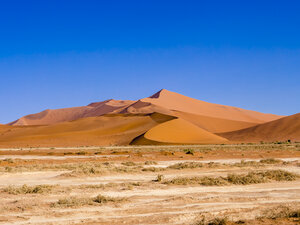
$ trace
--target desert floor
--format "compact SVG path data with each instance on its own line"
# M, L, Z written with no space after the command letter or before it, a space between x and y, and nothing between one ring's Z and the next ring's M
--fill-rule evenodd
M262 144L224 145L174 146L148 146L136 147L132 146L116 147L30 148L16 149L0 149L0 224L133 224L230 224L299 224L300 204L300 143L292 144Z

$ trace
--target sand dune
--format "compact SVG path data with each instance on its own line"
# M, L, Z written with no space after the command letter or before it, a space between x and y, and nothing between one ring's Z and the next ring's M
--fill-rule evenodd
M270 121L281 118L281 116L270 114L266 114L249 110L242 109L240 108L210 103L188 97L177 93L163 89L152 96L148 98L141 99L140 101L150 103L156 106L159 106L170 110L174 110L193 114L206 116L225 119L231 120L242 121L252 123L261 123Z
M179 119L174 119L160 124L150 129L145 134L134 140L131 144L155 144L159 143L180 144L199 144L222 143L226 143L227 141L226 139L209 132L187 121L177 118Z
M99 116L117 111L133 103L135 101L125 100L127 101L120 100L116 100L110 99L112 100L108 100L101 102L93 103L86 106L79 107L67 108L52 110L49 109L36 114L27 115L9 124L10 125L48 125L57 123L62 122L74 120L87 117L92 117Z
M0 146L4 147L43 146L73 146L96 145L127 145L136 137L146 132L146 131L160 123L175 118L168 116L156 113L148 115L144 114L133 115L123 114L106 115L98 117L92 117L84 118L73 121L44 126L8 126L4 129L0 129Z
M205 102L163 89L150 97L135 101L127 100L109 100L92 103L86 106L51 110L49 109L36 114L27 115L7 125L0 125L0 146L65 146L88 145L113 145L140 144L194 144L225 143L227 138L234 141L243 141L247 139L257 141L269 139L297 139L298 132L296 127L293 132L287 131L296 125L287 118L271 114L267 114L238 108ZM270 136L268 132L276 132L276 134ZM275 121L286 121L279 124Z
M257 123L253 123L240 121L225 119L199 115L188 113L178 111L174 111L173 114L175 116L190 122L210 132L215 133L227 132L231 131L238 130L250 127L257 125Z
M115 113L135 114L144 113L151 113L156 112L169 115L174 115L172 111L178 111L198 115L235 121L240 121L252 124L256 124L270 121L281 118L281 116L266 114L234 107L209 103L191 98L163 89L150 97L134 101L127 100L125 101L112 99L101 102L93 103L86 106L51 110L49 109L36 114L27 115L9 124L10 125L46 125L69 121L87 117L92 117ZM248 125L244 124L240 126L237 124L236 128L243 128Z
M300 141L300 113L294 115L288 116L277 120L262 124L252 127L236 131L225 133L221 133L220 135L232 141L244 142L275 141L285 141L287 140Z

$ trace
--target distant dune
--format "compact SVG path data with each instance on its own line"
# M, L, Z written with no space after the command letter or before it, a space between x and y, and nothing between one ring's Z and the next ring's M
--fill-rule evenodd
M49 109L36 114L27 115L13 122L9 123L9 125L47 125L74 120L87 117L92 117L104 115L110 113L117 112L127 106L133 103L134 101L125 100L127 101L119 100L115 100L111 99L102 102L92 103L87 106L60 109L52 110Z
M289 116L273 121L262 124L257 125L249 128L226 133L221 133L220 135L232 141L243 142L254 142L265 141L269 142L274 141L284 141L289 140L296 141L300 141L300 113L293 115Z
M109 100L93 103L86 106L49 110L45 110L39 113L28 115L6 125L0 125L0 146L62 146L95 145L162 144L196 144L227 143L231 141L243 141L247 139L255 141L260 141L268 138L273 140L273 136L268 136L269 132L275 132L278 140L283 138L296 139L298 133L296 127L294 132L286 132L292 124L283 126L275 121L289 121L289 117L267 114L239 108L210 103L184 96L177 93L163 89L149 97L135 101L127 100ZM267 124L277 123L272 126ZM279 129L280 125L284 128Z

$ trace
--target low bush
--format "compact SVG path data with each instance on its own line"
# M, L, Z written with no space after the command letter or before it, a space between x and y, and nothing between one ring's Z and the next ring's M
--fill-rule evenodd
M31 186L27 186L25 183L24 185L20 187L12 186L8 186L8 187L3 189L3 191L8 193L11 194L16 194L14 195L21 194L35 194L48 193L54 187L50 185L43 185Z
M300 177L296 174L281 170L269 170L271 171L254 172L250 172L247 174L230 174L225 177L180 177L174 178L170 180L165 181L164 184L182 185L197 184L207 186L219 186L232 184L237 185L243 185L263 183L271 181L290 181L295 180Z

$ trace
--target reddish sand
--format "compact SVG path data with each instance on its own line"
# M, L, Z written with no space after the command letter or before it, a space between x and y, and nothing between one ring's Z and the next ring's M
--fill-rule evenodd
M27 115L9 124L12 125L45 125L68 121L75 120L80 118L100 116L110 113L126 113L124 114L133 113L133 114L140 113L149 113L158 112L163 114L172 115L174 111L189 113L191 114L223 119L234 121L242 121L250 124L251 125L271 121L282 117L276 115L259 113L254 111L246 110L234 107L209 103L191 98L164 89L151 96L152 97L142 99L138 101L132 101L128 100L124 101L118 100L108 100L101 102L93 103L87 106L50 110L49 109L36 114ZM248 125L244 124L241 126L243 127Z
M191 98L180 94L163 89L149 98L141 99L141 102L147 102L166 109L179 111L193 114L226 119L231 120L242 121L252 123L261 123L270 121L281 118L282 116L275 115L271 114L266 114L249 110L242 109L240 108L210 103Z
M237 130L257 125L257 123L252 123L240 121L224 119L207 116L197 115L183 112L175 111L173 113L174 117L175 116L190 122L210 132L215 133L227 132L230 131Z
M245 142L250 142L269 141L267 142L274 141L284 141L289 140L296 141L300 141L300 113L294 115L288 116L277 120L262 124L252 127L241 130L225 133L219 134L232 141Z
M114 100L110 99L112 100L107 100L102 102L92 103L87 106L67 108L52 110L49 109L36 114L27 115L9 124L10 125L48 125L57 123L61 122L70 121L82 118L100 116L106 114L115 112L126 107L134 102L128 100L124 101L120 100Z
M124 114L114 115L108 115L97 117L84 118L74 121L61 123L45 126L6 126L2 129L0 129L0 147L8 146L12 147L33 146L74 146L97 145L128 145L135 137L140 135L160 123L174 118L173 117L161 115L155 113L150 115L128 115Z
M270 128L263 128L265 123L282 118L282 116L268 114L227 106L210 103L191 98L163 89L150 97L135 101L109 100L93 103L86 106L43 111L39 113L25 116L7 125L0 126L0 146L66 146L89 145L115 145L140 144L195 144L224 143L228 141L243 141L248 138L255 141L278 138L297 139L298 132L286 132L289 127L285 126L274 135L269 136L267 132L275 132L274 126L280 126L276 124ZM267 130L256 135L256 129Z
M158 142L161 143L175 144L179 143L184 144L201 144L222 143L226 143L227 141L226 139L209 132L189 122L182 119L174 119L169 121L162 123L154 127L149 130L144 134L143 138L149 140L148 145L151 141L153 145ZM133 144L141 144L145 141L137 141Z

